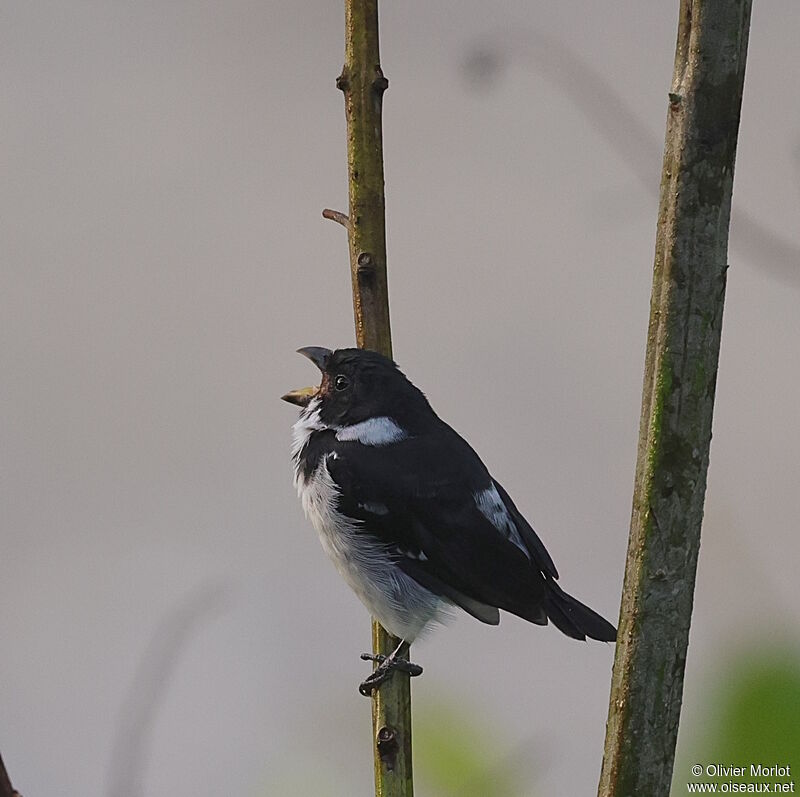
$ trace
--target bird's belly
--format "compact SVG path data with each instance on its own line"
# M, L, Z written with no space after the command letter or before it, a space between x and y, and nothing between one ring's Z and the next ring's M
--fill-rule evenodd
M372 615L392 634L407 641L413 641L431 621L442 621L448 606L441 598L423 587L402 571L392 559L384 545L360 529L357 523L337 510L337 487L330 477L324 459L308 481L297 485L305 513L317 531L323 547L341 575Z

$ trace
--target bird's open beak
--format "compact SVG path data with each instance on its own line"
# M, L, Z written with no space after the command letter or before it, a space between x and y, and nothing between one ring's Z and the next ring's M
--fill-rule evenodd
M307 387L291 391L280 397L285 401L303 407L307 406L318 392L319 387ZM322 371L325 369L328 359L332 353L331 350L321 347L310 346L298 349L297 352L308 358Z
M310 402L317 392L318 388L314 387L307 387L294 390L287 393L280 398L285 401L305 408Z

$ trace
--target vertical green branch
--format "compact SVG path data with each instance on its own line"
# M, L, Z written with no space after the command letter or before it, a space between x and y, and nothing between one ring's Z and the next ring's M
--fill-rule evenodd
M633 506L600 790L599 797L665 797L669 794L680 711L708 464L726 278L728 234L735 159L752 0L681 0L674 74L669 100Z
M346 0L346 35L345 64L336 84L344 94L347 125L347 142L349 201L349 244L357 346L381 352L390 358L392 353L386 269L385 211L382 131L382 99L388 83L380 68L377 0Z
M357 346L392 356L386 267L384 176L382 142L382 98L388 83L380 68L377 0L345 0L346 16L345 65L336 85L344 93L346 117L349 196L349 216L326 210L323 215L344 224L348 232ZM391 678L372 693L372 715L376 797L412 797L411 716L409 675L396 671ZM372 630L373 652L388 655L400 642L373 620Z

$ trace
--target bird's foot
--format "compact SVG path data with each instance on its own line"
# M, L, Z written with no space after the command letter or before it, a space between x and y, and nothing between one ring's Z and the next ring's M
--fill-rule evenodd
M390 678L395 670L407 673L411 677L419 676L424 671L422 667L398 656L401 645L389 655L365 653L361 654L361 660L377 662L378 666L373 671L370 676L359 685L359 691L362 695L370 697L373 691Z

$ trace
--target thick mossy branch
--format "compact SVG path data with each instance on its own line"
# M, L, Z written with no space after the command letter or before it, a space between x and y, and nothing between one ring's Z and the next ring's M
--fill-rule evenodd
M392 356L386 265L384 180L382 136L382 99L388 84L380 68L377 0L345 0L346 14L345 64L337 83L344 95L346 116L349 195L349 215L327 210L324 215L344 225L348 232L357 346ZM391 678L372 693L373 736L376 797L413 797L410 691L409 674L395 672ZM401 643L373 620L372 633L373 653L388 655ZM409 655L406 645L403 655Z
M599 788L600 797L665 797L669 794L680 710L706 483L727 268L727 248L734 165L746 60L751 0L682 0L672 89L668 97L668 111L634 497L602 775Z

